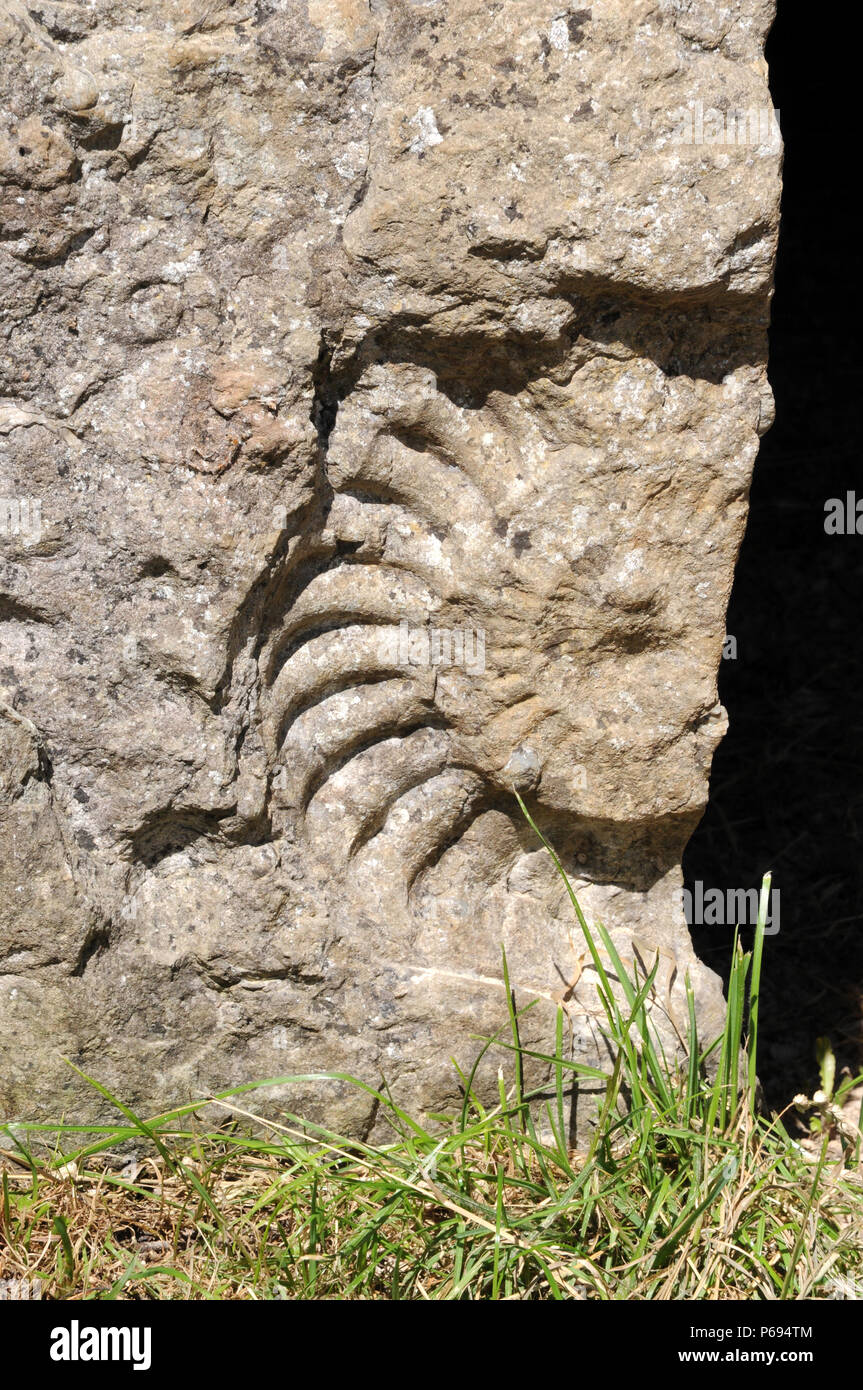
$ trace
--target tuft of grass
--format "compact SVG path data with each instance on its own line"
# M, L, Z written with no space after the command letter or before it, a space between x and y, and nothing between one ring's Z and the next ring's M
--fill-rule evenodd
M735 946L724 1034L702 1047L689 980L686 1055L666 1058L651 1019L657 965L628 974L603 924L589 927L563 867L521 804L563 878L595 969L613 1062L604 1073L564 1058L562 1011L558 1015L555 1051L545 1059L553 1082L541 1094L525 1090L519 1022L531 1000L519 1007L503 960L509 1014L508 1035L484 1040L471 1072L459 1073L464 1101L456 1114L426 1118L407 1114L388 1091L342 1075L264 1079L143 1120L93 1080L124 1120L112 1126L7 1124L0 1198L0 1279L39 1279L44 1298L77 1300L470 1299L731 1299L788 1300L833 1297L860 1287L863 1252L859 1132L834 1152L827 1128L815 1155L789 1135L780 1117L759 1114L756 1072L761 961L770 879L765 877L753 952ZM277 1122L248 1110L245 1099L263 1087L311 1081L348 1080L376 1102L391 1131L391 1141L373 1146L288 1113ZM605 1082L591 1141L582 1153L567 1143L566 1096L582 1077ZM483 1103L474 1085L480 1061L493 1048L502 1053L496 1104ZM216 1116L208 1131L198 1121L204 1110Z

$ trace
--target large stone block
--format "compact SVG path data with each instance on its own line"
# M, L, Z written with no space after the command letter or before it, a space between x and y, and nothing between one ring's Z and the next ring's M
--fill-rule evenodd
M681 852L705 805L710 760L725 723L715 690L726 608L758 440L772 419L764 361L782 156L761 53L773 6L765 0L607 0L570 10L532 0L265 0L3 4L0 199L4 292L0 396L0 1091L4 1116L92 1116L105 1107L62 1061L64 1053L136 1106L155 1108L258 1077L329 1070L388 1080L403 1101L439 1111L458 1093L451 1056L470 1066L479 1042L507 1024L501 946L520 1002L541 1001L525 1020L525 1041L548 1048L561 1001L573 1058L603 1061L594 983L563 887L515 804L518 790L569 868L587 914L605 921L625 957L662 952L654 1015L673 1045L691 972L705 1032L721 1025L720 985L693 955L678 898ZM310 1082L290 1093L290 1107L371 1134L376 1108L345 1084Z

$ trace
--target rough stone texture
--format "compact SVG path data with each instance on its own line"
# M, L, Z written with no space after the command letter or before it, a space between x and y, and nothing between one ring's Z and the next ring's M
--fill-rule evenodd
M681 145L680 110L769 108L762 44L773 12L768 0L602 0L567 12L557 0L234 0L89 0L0 2L0 249L5 284L0 378L0 810L0 1100L5 1117L104 1112L61 1059L64 1053L136 1106L156 1107L248 1079L328 1069L389 1081L404 1102L440 1109L457 1093L451 1055L465 1065L506 1019L501 943L520 1003L541 1000L525 1021L525 1040L548 1046L561 997L574 1058L602 1060L591 968L578 975L583 950L563 888L513 802L518 787L571 870L587 913L605 920L625 955L663 951L655 1014L671 1039L689 969L708 1032L722 1007L717 980L695 961L675 894L682 850L704 807L711 755L725 724L714 684L757 441L771 420L765 333L778 215L779 143ZM375 1107L345 1084L311 1082L290 1091L290 1106L371 1134ZM467 641L461 662L424 658L431 628L437 642Z

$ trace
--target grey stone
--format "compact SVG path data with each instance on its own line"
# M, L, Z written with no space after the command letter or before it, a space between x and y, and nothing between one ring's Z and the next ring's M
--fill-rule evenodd
M529 0L308 0L77 4L0 2L0 210L4 288L0 389L0 1103L5 1117L104 1115L106 1106L63 1062L65 1054L133 1105L152 1110L246 1080L326 1070L387 1079L403 1103L440 1111L458 1098L457 1073L507 1021L501 947L525 1018L524 1041L548 1049L562 1001L569 1055L593 1065L605 1058L592 973L563 886L514 801L518 789L570 871L588 916L604 920L626 958L662 953L653 1015L673 1047L691 972L704 1034L721 1023L720 984L694 957L677 897L682 849L704 809L711 756L726 722L715 691L725 614L758 440L772 419L765 358L781 162L761 49L774 9L766 0L605 0L571 11ZM308 1081L261 1097L360 1133L376 1133L376 1106L344 1082ZM495 1090L500 1053L489 1053L477 1083Z

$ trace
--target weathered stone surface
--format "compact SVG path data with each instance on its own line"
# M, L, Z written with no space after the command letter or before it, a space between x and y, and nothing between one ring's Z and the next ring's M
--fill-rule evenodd
M675 893L682 849L704 806L711 755L725 724L714 684L757 439L771 421L765 330L778 215L779 144L772 130L738 140L733 112L770 112L761 47L773 10L768 0L605 0L568 11L532 0L268 0L3 4L0 199L4 293L0 391L0 1091L5 1116L100 1112L62 1055L145 1109L260 1077L331 1069L389 1081L404 1101L441 1109L456 1093L451 1055L470 1065L481 1036L505 1026L501 944L521 1003L537 997L524 1037L547 1047L563 992L574 1058L602 1058L591 969L566 993L583 953L564 891L513 802L518 788L570 867L588 915L602 916L625 954L658 947L666 960L656 1013L671 1038L690 969L707 1032L720 1017L719 984L694 958ZM291 1092L291 1106L370 1133L375 1109L346 1085L312 1082Z

